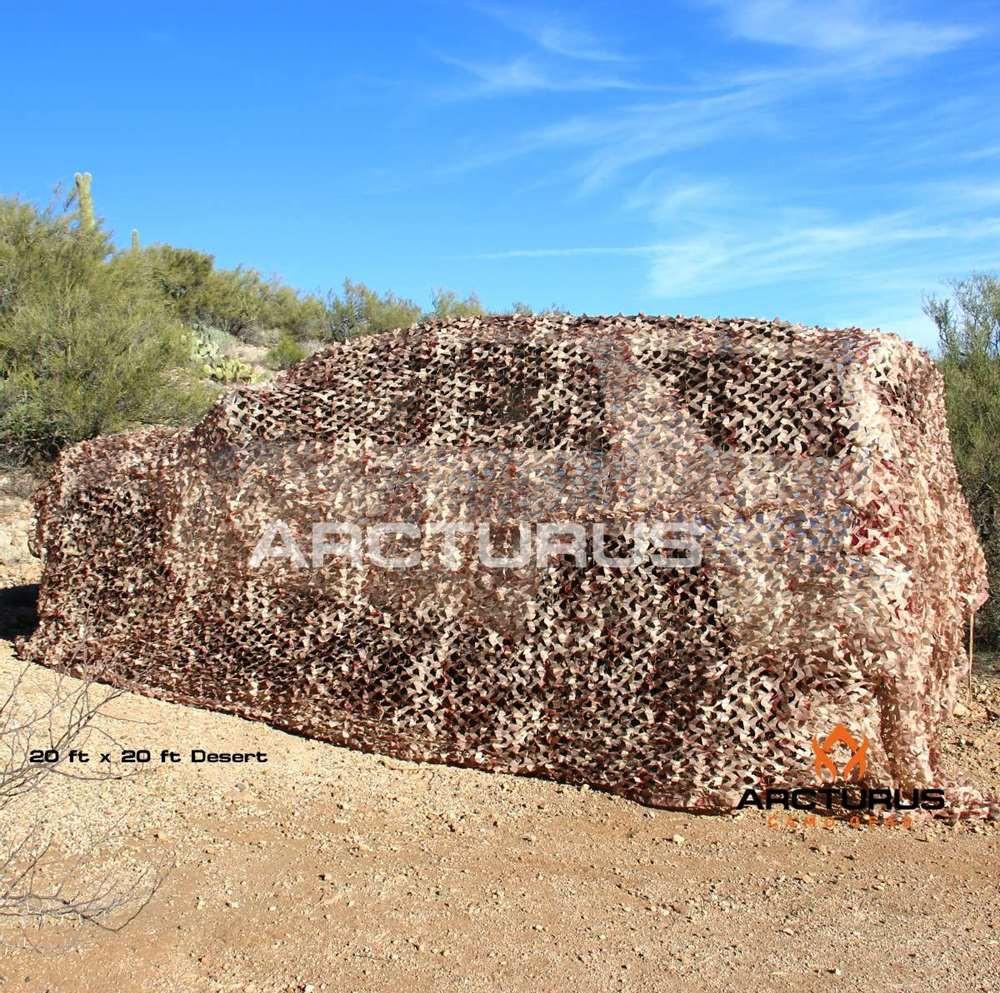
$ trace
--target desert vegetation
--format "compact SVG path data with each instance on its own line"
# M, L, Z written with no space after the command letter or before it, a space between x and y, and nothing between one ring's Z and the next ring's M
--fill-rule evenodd
M67 444L140 425L189 423L200 416L225 385L253 382L288 367L326 344L409 325L425 316L447 317L486 313L478 297L438 288L428 308L390 292L379 292L350 278L324 296L300 292L276 277L266 278L251 268L221 269L209 253L162 244L142 246L136 230L127 249L117 250L95 210L90 174L77 174L70 197L43 208L15 198L0 198L0 455L6 465L46 462Z
M1000 590L1000 278L982 272L954 283L951 298L928 298L924 307L939 331L940 365L946 384L946 401L951 438L959 475L987 561L990 587L994 591ZM981 642L993 648L1000 647L1000 596L993 595L976 617Z

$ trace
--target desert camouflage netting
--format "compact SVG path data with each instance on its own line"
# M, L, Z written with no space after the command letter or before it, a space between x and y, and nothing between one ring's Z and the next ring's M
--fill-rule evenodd
M868 779L905 786L941 784L934 739L968 675L963 631L986 595L984 562L953 469L939 375L925 353L891 335L759 321L640 317L552 317L464 318L351 341L320 353L269 385L228 394L192 431L158 429L82 443L64 453L38 500L37 548L44 559L39 628L21 652L48 665L95 670L103 679L177 701L228 711L334 742L401 757L536 775L606 789L650 804L708 810L731 809L747 786L814 783L812 741L840 723L869 738ZM611 554L635 553L637 569L598 565L591 530L582 565L568 554L544 567L487 569L477 560L475 533L449 548L433 522L489 523L496 550L514 549L523 522L604 523ZM335 555L312 562L312 526L318 522L417 522L420 536L393 538L400 552L421 551L419 568L389 569ZM680 523L699 528L700 562L679 567L636 539L642 522ZM966 811L989 807L970 791L956 791ZM250 562L264 546L288 555Z

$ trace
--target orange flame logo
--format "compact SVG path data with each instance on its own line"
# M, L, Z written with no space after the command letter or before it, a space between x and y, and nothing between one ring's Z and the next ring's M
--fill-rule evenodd
M812 740L814 755L814 768L817 779L823 782L825 773L831 782L839 779L861 781L867 769L867 752L869 741L863 735L860 742L856 741L844 725L837 725L821 743L815 735ZM829 753L838 745L843 745L850 750L851 756L841 770Z

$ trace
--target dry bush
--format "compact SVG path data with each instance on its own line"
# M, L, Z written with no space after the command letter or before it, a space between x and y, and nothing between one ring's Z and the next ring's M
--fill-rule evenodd
M134 874L98 868L92 855L100 845L67 859L47 826L24 812L53 776L100 782L129 776L115 763L102 769L97 760L100 752L117 749L117 742L107 729L107 707L122 694L86 678L81 680L55 674L51 688L40 693L28 685L29 665L17 674L0 702L0 916L39 926L63 919L86 922L108 930L122 930L142 911L164 879L163 866L154 866ZM89 753L91 761L83 764L77 759L80 752ZM49 760L37 761L40 754Z

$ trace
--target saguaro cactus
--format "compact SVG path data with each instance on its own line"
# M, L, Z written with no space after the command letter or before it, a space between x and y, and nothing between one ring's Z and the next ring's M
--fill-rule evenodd
M131 250L134 252L139 252L141 247L139 231L136 229L132 229L131 234Z
M74 174L74 180L79 210L79 227L84 230L92 230L95 225L95 221L91 191L92 175L88 172Z

